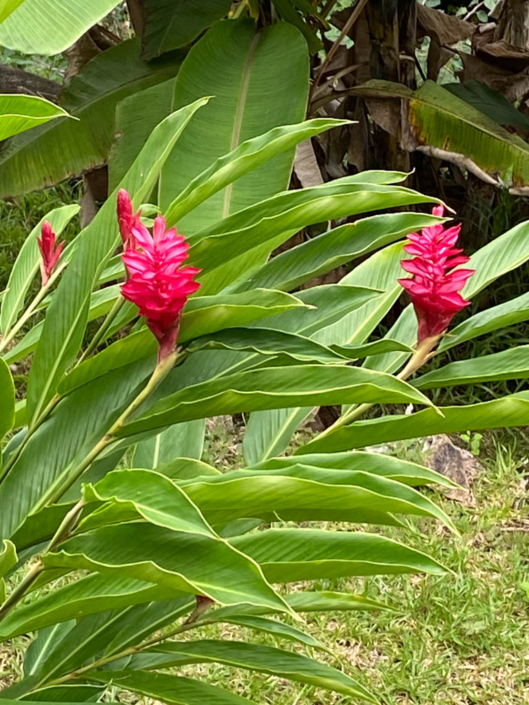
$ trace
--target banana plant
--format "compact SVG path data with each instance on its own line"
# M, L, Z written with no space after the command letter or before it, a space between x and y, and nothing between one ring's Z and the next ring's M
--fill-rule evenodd
M366 340L396 298L382 266L375 276L299 290L301 284L375 250L383 258L412 232L444 223L443 216L398 210L436 201L399 185L405 173L367 172L308 189L267 194L249 203L231 198L247 176L280 156L291 169L293 148L302 141L342 125L343 120L317 119L278 127L238 144L190 178L172 197L164 173L168 160L208 104L204 97L171 113L155 127L136 159L91 224L63 249L59 233L76 213L75 206L55 210L29 236L13 268L2 302L0 435L5 436L0 474L0 573L2 580L0 639L32 634L21 680L2 691L3 700L86 701L116 687L170 703L246 703L249 699L181 672L181 666L217 663L376 703L363 675L313 657L323 646L307 632L302 615L314 611L389 609L387 605L347 592L321 590L321 581L360 575L423 573L440 577L446 569L423 552L356 525L404 527L406 516L429 517L453 529L450 518L419 490L421 485L451 483L425 467L388 457L361 452L279 457L281 451L248 461L244 469L225 473L202 461L205 419L225 414L265 414L330 404L414 404L438 414L427 394L403 379L361 364L374 355L411 355L410 344L397 339ZM355 218L270 260L272 251L304 227L349 217ZM26 390L15 390L9 367L32 354ZM216 626L229 623L255 636L241 641L222 639ZM162 188L168 203L152 223L149 198ZM355 531L329 531L319 522L343 522ZM32 299L30 293L40 269L41 287ZM218 213L218 198L230 208ZM290 589L306 580L305 591Z

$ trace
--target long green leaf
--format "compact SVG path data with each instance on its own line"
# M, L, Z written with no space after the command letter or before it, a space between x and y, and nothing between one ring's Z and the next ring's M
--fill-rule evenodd
M40 413L54 393L65 370L75 358L83 337L91 292L99 274L115 248L118 238L114 195L107 201L93 221L79 237L79 245L49 307L41 339L32 366L28 384L28 418L33 421ZM167 117L153 132L122 184L136 201L141 201L150 191L169 152L193 115L207 101L203 99Z
M221 604L247 603L268 606L285 611L290 609L266 582L258 565L242 553L235 551L224 541L204 534L179 532L142 522L135 522L101 528L81 536L75 537L63 544L57 553L47 554L43 557L46 567L53 568L86 569L114 576L134 578L194 595L199 594L207 596Z
M423 572L438 575L446 572L441 565L425 554L382 536L357 532L335 532L311 529L272 529L232 539L231 543L258 562L269 580L274 583L284 583L302 580L316 580L357 575L395 574Z
M237 287L236 290L245 290L258 286L292 289L309 280L354 259L404 237L410 233L432 224L432 216L413 213L398 213L373 216L328 231L294 248L285 251L272 259L259 270L251 275L247 281Z
M308 402L321 405L374 401L415 403L431 405L429 400L406 383L387 375L358 368L311 365L298 365L295 370L282 367L258 369L227 376L216 381L192 386L161 399L142 417L125 425L116 435L122 437L167 426L181 421L218 415L245 412L262 409L287 407Z
M363 447L374 444L443 433L460 433L466 431L523 426L529 424L529 393L523 392L487 402L462 406L440 407L442 417L428 410L421 411L414 414L357 422L339 430L325 438L312 441L297 452L305 453L333 452Z
M282 152L289 150L294 146L303 141L332 128L347 124L347 121L328 119L315 119L301 123L277 127L255 138L247 140L225 155L218 158L210 167L193 179L169 206L166 213L168 224L174 224L210 197L242 176Z
M143 55L146 60L150 60L168 51L174 50L192 42L203 30L208 28L213 22L227 15L231 5L231 0L178 0L168 3L164 0L149 0L144 9Z
M59 117L68 117L67 112L55 104L37 96L25 95L16 95L2 94L0 98L0 140L4 140L25 131Z
M15 391L13 379L9 368L5 362L0 359L0 442L4 437L12 428L15 420ZM0 468L1 466L1 457L0 459Z
M204 640L161 645L133 657L129 667L133 670L155 669L197 663L221 663L230 666L268 674L337 692L352 697L358 697L376 704L377 700L357 682L337 669L302 655L268 646L236 641L208 641Z
M172 461L176 458L186 458L199 460L202 455L204 443L205 421L200 419L189 422L172 426L153 437L140 442L136 448L132 464L135 468L156 469ZM162 470L163 474L168 474Z
M438 351L447 350L459 344L493 331L525 321L529 319L529 292L509 301L479 312L462 322L453 329L444 337L439 346Z
M0 25L0 45L28 54L39 54L52 55L57 54L68 48L91 27L98 22L118 4L118 0L92 0L89 4L82 0L21 0L16 3L16 8L6 15Z
M505 350L501 352L472 359L454 362L421 376L413 381L413 385L420 389L428 389L486 382L509 379L527 379L529 375L529 346L520 346Z
M384 518L383 514L390 512L434 517L453 527L447 515L428 499L412 488L388 478L377 477L366 472L324 469L305 465L301 464L275 470L261 471L237 471L216 477L199 478L184 484L185 492L204 514L210 523L219 523L245 517L260 517L266 520L275 514L284 521L323 521L328 520L373 523L394 523Z
M162 674L142 673L122 673L99 671L90 673L92 680L103 682L111 681L123 688L172 705L255 705L254 702L218 687L196 680L184 677ZM5 705L13 705L12 701Z
M267 460L255 465L253 469L270 470L277 470L299 464L308 465L333 470L342 470L368 472L397 481L410 486L420 486L433 483L453 487L454 483L444 476L426 467L388 455L358 451L353 452L304 454L302 458L294 456L279 457Z
M149 603L153 600L168 601L172 598L183 600L187 604L190 598L182 593L180 598L176 598L174 590L132 579L93 574L80 579L48 593L26 605L20 607L5 618L0 628L0 638L9 639L21 634L41 629L53 625L109 610L122 609L132 606Z
M272 203L263 203L263 209L270 210L273 203L282 204L284 209L271 215L260 215L258 206L252 209L257 216L256 223L246 226L239 230L217 233L213 227L211 234L202 231L191 239L190 261L208 273L241 253L241 249L249 250L260 246L271 240L277 245L276 236L282 236L285 241L292 234L309 225L327 220L388 207L397 207L415 203L427 202L433 200L403 187L353 183L344 185L331 183L326 185L307 190L302 200L296 191L291 192L284 197L271 199ZM294 205L298 200L304 201L299 205ZM243 218L244 212L237 215Z

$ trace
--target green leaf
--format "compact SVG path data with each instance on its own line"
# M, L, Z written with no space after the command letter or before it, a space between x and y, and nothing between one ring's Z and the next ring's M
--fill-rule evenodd
M140 41L135 39L123 42L101 53L93 59L75 76L61 94L61 107L77 119L61 118L12 139L0 154L0 198L22 194L51 185L105 163L114 140L116 105L126 97L174 77L180 65L182 56L162 60L153 65L147 64L140 59ZM44 13L52 12L50 5L57 3L69 5L71 0L26 0L22 7L31 4L33 17L41 14L40 5L48 6ZM56 37L58 28L63 26L62 19L48 32L51 38ZM0 45L8 46L3 40L7 22L0 26ZM72 0L76 4L89 8L84 0ZM67 17L73 17L80 10L72 8ZM97 2L116 4L115 0L93 0ZM51 15L41 23L52 22Z
M296 628L269 618L258 616L242 614L230 616L227 614L218 621L232 624L257 631L271 634L276 637L281 638L308 646L314 648L324 650L330 652L321 642L308 634ZM216 611L208 618L216 622Z
M493 428L506 428L529 425L529 393L523 392L487 402L462 406L440 407L443 417L430 410L425 410L409 415L396 416L364 421L358 421L347 427L338 430L333 434L323 439L313 441L303 448L302 452L333 452L363 447L382 442L386 443L394 441L444 433L456 433Z
M429 400L406 383L385 374L359 368L312 365L298 365L294 370L289 367L268 368L245 371L224 377L214 381L188 387L164 398L153 405L146 414L122 427L117 433L117 437L124 437L145 431L164 427L181 421L212 416L245 412L269 408L278 408L307 403L324 405L360 402L415 403L431 405Z
M325 131L348 123L347 121L328 119L315 119L298 124L276 127L257 137L245 141L227 154L220 157L208 168L192 180L169 206L165 215L170 225L174 224L203 202L225 187L278 154L295 146L301 142Z
M52 210L43 217L25 240L20 250L12 269L2 301L0 321L0 329L4 335L10 331L24 305L24 300L33 279L39 270L40 260L40 253L36 238L40 237L43 223L49 221L55 234L59 236L69 222L80 210L79 205L69 205Z
M124 673L97 671L92 671L91 676L92 680L103 682L111 681L123 688L172 705L256 705L251 701L223 689L203 682L188 678L163 674L143 673ZM5 705L13 705L12 701Z
M306 305L299 299L287 293L265 290L255 290L250 293L230 294L213 297L196 297L189 300L183 313L179 339L179 343L220 330L227 326L242 325L287 311L303 309ZM59 386L59 393L65 395L113 370L140 359L155 355L158 345L149 329L145 328L114 343L98 354L75 367L62 381ZM357 292L357 296L361 296L365 292Z
M44 321L40 321L11 349L4 353L2 357L9 364L15 362L24 358L36 348L41 337L44 325ZM94 320L110 311L118 295L118 291L117 286L108 286L93 293L90 299L87 321Z
M187 664L202 663L221 663L229 666L267 674L314 686L320 687L353 697L359 697L370 702L377 702L361 685L341 671L300 654L268 646L236 641L222 641L205 640L163 644L148 650L132 658L130 666L132 670L140 670L183 666Z
M81 684L71 685L63 684L65 685L53 686L32 691L18 699L22 701L57 703L97 702L103 694L103 689L98 686L87 684Z
M471 298L501 276L520 266L529 259L529 220L517 225L481 248L471 256L468 267L476 270L474 275L468 280L461 293L465 298Z
M48 655L62 639L76 625L74 620L58 624L39 630L37 636L31 643L25 655L24 664L24 673L25 677L30 677L37 674L46 660Z
M117 103L115 113L115 130L114 141L108 154L108 165L109 185L108 189L111 194L126 174L141 150L142 146L148 138L153 129L165 118L171 113L172 100L174 89L174 78L149 87L144 90L140 89ZM120 270L124 269L120 258L119 258Z
M227 218L225 222L190 237L190 261L208 273L241 253L241 249L250 250L273 240L272 248L278 244L276 238L280 236L283 241L306 226L328 220L379 209L426 202L434 200L402 187L355 183L330 182L321 186L282 194L239 213L233 218ZM237 223L243 219L244 225L239 229L235 229ZM256 222L247 224L249 217Z
M402 271L400 261L403 255L402 244L398 243L386 248L368 258L342 279L336 290L359 286L372 286L384 292L377 298L336 317L321 318L317 325L304 334L313 334L314 339L327 345L338 344L362 344L373 331L401 294L403 288L396 282ZM252 464L280 454L287 447L294 432L312 410L312 406L302 408L284 409L253 413L248 424L243 444L246 463ZM309 289L307 294L314 290Z
M506 302L479 312L462 322L449 332L442 340L438 349L440 353L462 343L493 331L525 321L529 319L529 292Z
M125 577L117 577L93 574L82 578L39 597L28 604L20 606L3 620L0 629L0 638L9 639L19 635L71 620L80 619L92 614L149 603L153 600L168 600L175 597L176 591ZM189 601L189 597L181 592L181 600Z
M78 501L80 487L78 481L74 482L72 471L103 436L118 417L137 394L140 386L152 372L154 361L147 359L121 368L73 393L59 404L51 416L30 439L9 472L0 485L0 506L10 506L10 512L0 512L0 538L10 538L27 519L29 514L35 514L54 501L59 501L69 487L73 486L73 500ZM110 454L110 468L104 457L99 462L105 472L114 467L120 457ZM68 428L68 443L64 442L64 428ZM34 529L39 530L38 521Z
M15 418L15 391L13 379L9 368L5 362L0 359L0 441L12 429ZM0 468L1 466L1 457L0 459Z
M187 423L179 424L172 426L153 437L140 442L136 447L133 460L133 468L157 469L160 465L165 465L176 458L183 457L200 459L203 450L205 427L205 421L200 419Z
M18 559L15 545L10 540L4 540L2 550L0 550L0 579L7 575L10 570L16 565Z
M303 454L302 458L294 456L280 457L266 460L253 467L253 469L276 470L300 464L333 470L343 470L367 472L394 480L410 486L420 486L434 483L450 487L456 486L453 482L441 474L415 463L379 453L370 453L359 451L352 452Z
M236 351L249 351L264 355L285 355L294 360L310 362L315 361L325 363L344 364L349 360L357 359L356 348L338 347L332 349L298 334L272 330L265 328L239 328L235 327L205 337L196 339L188 348L190 352L206 349L228 349ZM375 297L377 292L372 292Z
M451 83L442 85L444 88L471 105L499 124L505 127L518 127L522 130L529 132L529 119L510 101L502 94L493 90L487 85L476 80L469 80L462 83Z
M304 118L308 93L309 63L306 45L300 34L290 25L279 23L256 31L253 20L216 22L205 35L189 52L177 77L173 108L179 108L204 95L216 96L210 104L190 127L168 161L162 173L160 185L160 205L164 211L193 179L210 167L219 158L234 150L242 143L281 125L296 123ZM188 235L214 223L232 213L287 188L294 154L294 146L208 199L179 221L182 231ZM288 72L283 71L286 64L289 68Z
M231 0L178 0L168 3L164 0L149 0L144 7L143 55L146 60L150 60L164 53L181 47L192 42L201 32L209 27L213 22L222 18L227 14L231 6Z
M2 0L0 7L0 23L4 21L24 0Z
M202 461L191 458L182 457L176 458L171 461L158 466L157 471L178 482L182 480L192 479L206 475L218 475L222 472ZM179 426L187 426L187 424L179 424ZM195 422L189 422L190 424Z
M434 517L453 528L448 516L428 499L410 487L390 479L359 471L335 470L304 465L302 457L300 462L272 470L243 470L231 472L223 476L200 478L184 483L184 491L200 509L209 521L214 524L242 517L260 517L264 520L275 515L286 521L315 521L326 520L374 523L395 523L392 517L386 519L383 514L390 512Z
M19 0L16 7L7 17L4 13L0 26L0 45L27 54L37 54L52 55L60 53L69 47L91 27L96 24L118 4L117 0L93 0L88 4L82 0Z
M529 375L529 346L519 346L494 354L482 356L475 359L457 361L446 365L423 375L412 381L413 385L420 389L428 389L486 382L509 379L527 379Z
M115 195L113 194L106 202L90 225L78 237L78 246L70 264L61 280L49 307L42 334L32 366L28 384L28 418L32 421L36 419L55 392L64 372L75 358L83 338L91 293L99 274L115 248L118 240L117 221L115 215ZM194 104L174 113L156 127L122 184L136 201L141 202L150 191L168 154L194 113L205 103L203 99Z
M114 576L129 577L194 595L199 594L207 596L221 604L247 603L273 607L283 611L289 611L288 607L266 582L258 565L242 553L235 551L223 540L204 534L179 532L143 522L104 527L83 535L75 537L61 545L61 551L43 556L46 567L53 568L86 569Z
M429 556L390 539L378 535L355 532L326 531L313 529L272 529L232 539L231 543L258 562L271 583L284 583L305 580L316 580L359 575L396 574L421 572L439 575L444 573L445 569Z
M283 289L292 289L353 259L359 257L432 224L433 216L413 213L396 213L374 216L343 225L328 231L274 257L259 270L251 275L245 282L235 288L239 291L245 290L258 286Z
M2 94L0 98L0 140L4 140L25 131L59 117L69 117L66 111L54 104L40 97L27 95L14 95ZM0 18L2 13L0 8Z
M183 491L167 477L154 471L138 469L130 470L112 471L94 485L84 485L83 496L87 503L98 501L111 502L131 506L140 517L158 526L181 532L189 532L214 537L214 533L198 509ZM78 529L83 532L83 520Z
M287 595L287 601L296 612L349 611L369 611L383 609L390 609L387 605L370 599L365 597L348 593L343 593L328 591L314 592L306 591L302 591Z

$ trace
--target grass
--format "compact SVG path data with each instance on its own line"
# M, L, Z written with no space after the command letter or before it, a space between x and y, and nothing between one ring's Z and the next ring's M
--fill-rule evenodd
M321 581L315 588L355 592L382 601L396 608L399 612L321 614L306 616L306 629L332 650L336 658L322 657L332 663L343 667L350 673L373 691L384 705L468 705L476 703L491 705L521 705L529 702L529 597L522 583L529 581L529 519L527 495L529 476L524 475L525 459L515 455L512 447L496 446L490 457L482 459L483 472L474 485L474 503L464 506L436 493L435 500L452 518L460 534L456 537L434 522L421 519L413 522L409 530L387 529L383 532L392 538L401 539L436 558L452 571L444 577L401 576ZM343 705L347 698L311 689L303 689L266 677L252 677L218 666L211 668L188 668L190 674L202 674L215 684L228 685L240 694L264 705ZM203 631L203 637L227 636L244 639L248 635L239 629L222 627ZM233 441L228 448L218 448L218 439L206 452L216 458L233 452ZM417 461L417 446L400 445L398 455Z

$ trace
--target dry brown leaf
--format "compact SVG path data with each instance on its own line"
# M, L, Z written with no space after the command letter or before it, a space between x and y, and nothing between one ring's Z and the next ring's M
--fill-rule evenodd
M303 188L318 186L322 184L323 180L310 138L298 144L296 151L294 163L294 170Z
M418 37L426 35L436 39L437 43L442 46L445 45L449 46L466 39L470 38L474 33L476 26L473 24L418 3L417 6L417 16L419 28ZM422 29L422 35L419 33Z

